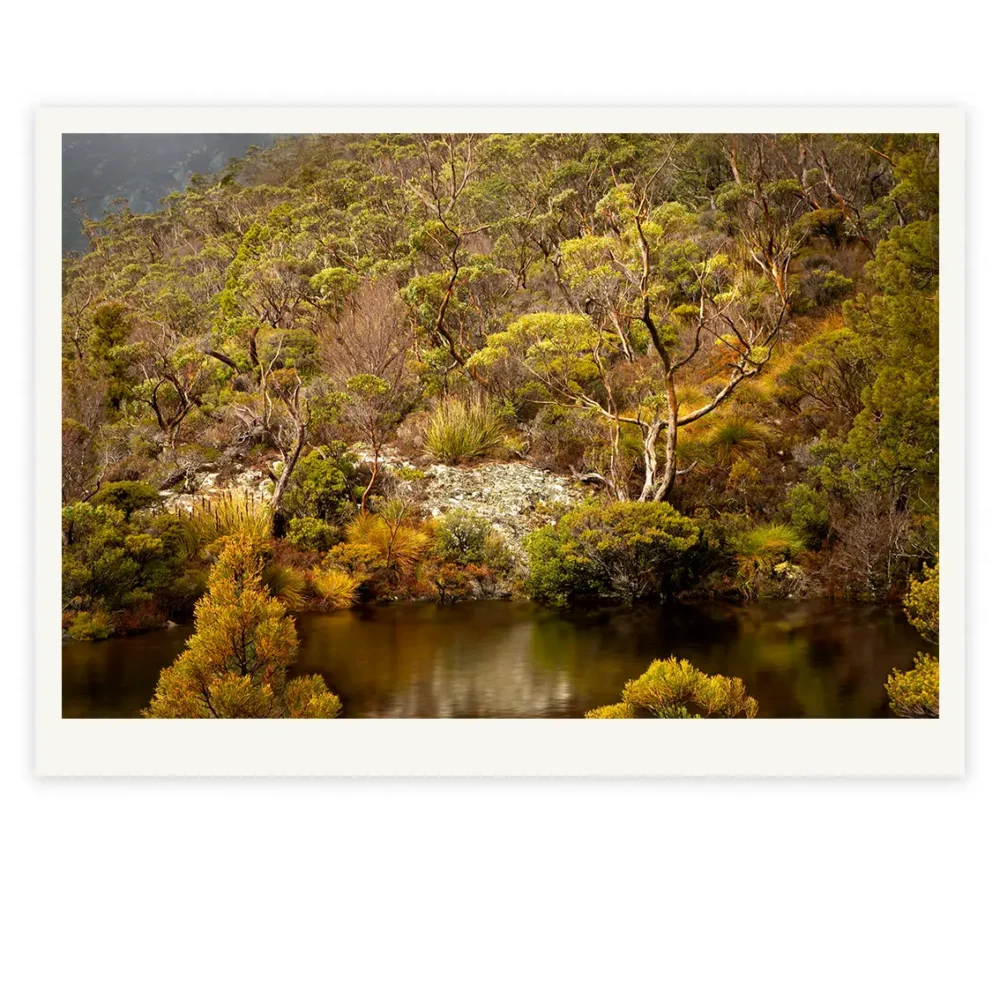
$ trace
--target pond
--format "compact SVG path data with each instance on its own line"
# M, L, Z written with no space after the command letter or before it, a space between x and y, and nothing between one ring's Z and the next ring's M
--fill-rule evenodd
M907 667L918 651L929 649L898 609L814 601L683 605L667 607L558 612L526 602L484 601L441 606L428 603L409 603L299 616L300 655L293 673L321 673L343 702L345 717L407 718L418 717L580 718L589 709L618 700L624 682L641 674L653 659L674 655L688 658L702 671L743 677L748 691L760 702L760 717L889 717L884 681L893 667ZM136 717L150 700L159 672L181 652L192 627L181 627L95 643L69 642L63 648L63 717Z

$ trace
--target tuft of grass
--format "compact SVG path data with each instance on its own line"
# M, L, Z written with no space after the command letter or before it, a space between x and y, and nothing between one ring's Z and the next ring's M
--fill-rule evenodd
M307 588L307 581L304 573L292 567L272 561L265 565L262 575L262 579L273 597L277 598L291 611L299 610L303 606Z
M355 602L360 583L349 573L344 570L336 568L317 570L312 577L312 584L317 593L334 609L346 609L351 607Z
M767 441L767 432L759 423L742 416L730 416L715 428L711 440L711 444L720 460L725 464L729 464L736 455L757 452Z
M221 494L216 498L202 498L195 506L191 513L189 521L201 544L206 545L221 537L242 533L254 540L265 541L271 537L273 512L270 506L248 493L230 492Z
M411 570L424 554L430 543L429 535L417 526L404 522L405 514L391 509L392 505L387 503L386 509L377 513L360 514L346 527L346 539L351 544L370 547L379 565L395 576L400 576Z
M440 461L453 464L459 461L485 457L505 444L504 420L492 404L475 401L469 402L456 398L448 398L441 402L432 414L428 423L425 439L425 449L428 455Z
M755 527L734 535L731 541L736 554L738 583L745 597L753 597L779 564L791 561L806 548L794 526L783 524L770 524Z
M738 554L745 557L760 558L771 556L778 556L785 558L799 554L803 550L804 546L795 528L790 525L778 523L758 526L740 533L734 537L734 545Z

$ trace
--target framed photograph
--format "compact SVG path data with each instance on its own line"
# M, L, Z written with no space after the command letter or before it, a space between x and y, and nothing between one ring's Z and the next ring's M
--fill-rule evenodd
M36 773L43 775L951 776L964 773L964 113L949 108L45 108L37 112Z

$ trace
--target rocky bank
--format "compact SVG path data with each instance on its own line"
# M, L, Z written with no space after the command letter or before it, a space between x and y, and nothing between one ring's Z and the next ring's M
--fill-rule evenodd
M382 470L393 473L395 493L411 503L415 514L422 517L437 517L457 508L468 510L488 519L516 550L520 550L523 535L554 520L559 506L577 504L590 495L591 489L576 482L570 477L538 468L522 462L495 462L464 466L438 464L416 465L390 449L380 458ZM172 508L189 511L201 500L236 490L266 501L272 489L272 481L266 470L235 465L225 470L207 467L188 475L185 482L161 493L166 504ZM359 446L353 450L361 464L370 464L371 456Z

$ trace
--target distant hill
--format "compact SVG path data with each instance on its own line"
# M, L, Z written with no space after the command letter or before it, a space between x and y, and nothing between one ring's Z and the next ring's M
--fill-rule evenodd
M193 174L214 172L225 166L230 158L244 156L250 146L268 146L275 138L274 134L212 133L110 134L64 134L62 150L63 185L63 252L87 250L87 241L81 229L79 215L71 203L78 198L84 200L89 216L99 218L109 209L112 198L125 197L133 211L140 213L156 211L162 198L173 191L183 189Z

